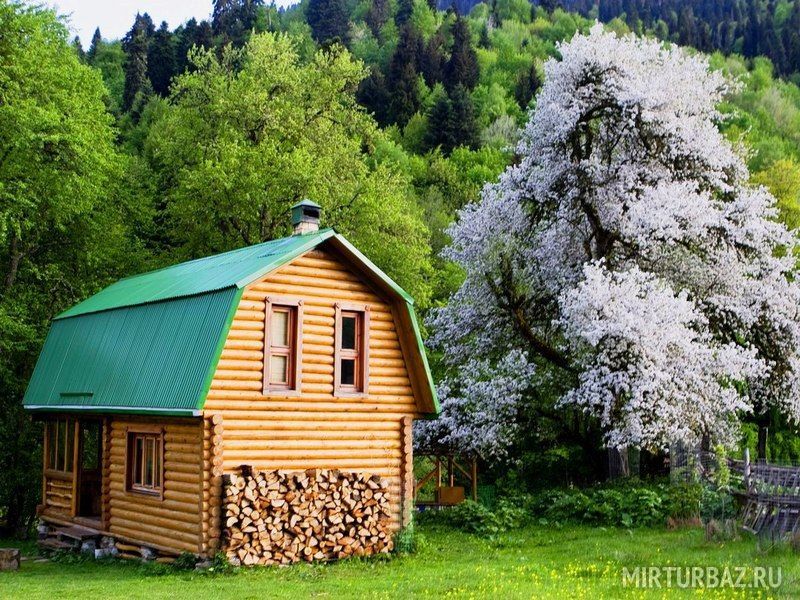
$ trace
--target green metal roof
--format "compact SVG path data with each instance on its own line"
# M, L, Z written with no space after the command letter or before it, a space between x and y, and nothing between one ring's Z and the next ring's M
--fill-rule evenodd
M386 291L399 297L406 309L403 320L414 332L417 342L412 361L428 380L424 393L435 414L439 412L439 406L417 324L411 297L340 235L327 228L315 233L284 238L122 279L56 317L49 332L24 398L25 408L36 411L128 412L146 414L195 415L201 411L227 335L244 287L319 245L328 242L355 261L379 282Z
M316 233L282 238L224 253L182 263L162 269L122 279L59 315L55 318L60 319L94 312L199 294L234 286L241 287L282 265L288 257L294 258L336 234L331 228Z

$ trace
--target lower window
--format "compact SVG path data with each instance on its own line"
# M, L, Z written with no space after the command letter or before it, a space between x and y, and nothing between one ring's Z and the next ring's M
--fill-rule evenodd
M144 432L128 431L127 464L127 487L129 491L161 496L163 491L163 432Z

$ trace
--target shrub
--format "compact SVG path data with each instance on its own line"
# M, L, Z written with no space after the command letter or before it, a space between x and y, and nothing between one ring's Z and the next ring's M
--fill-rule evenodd
M498 501L496 509L493 511L483 505L469 499L455 506L443 508L439 510L427 510L418 514L417 522L451 527L467 532L490 537L516 527L523 525L529 513L520 504L520 499L506 498Z
M669 488L669 516L673 519L679 521L689 521L699 519L700 513L701 503L703 495L703 486L699 483L682 482L674 485Z
M662 484L644 484L640 482L626 481L578 490L573 489L559 490L551 490L539 495L533 505L533 510L546 521L559 523L568 522L604 526L614 526L635 527L661 525L667 520L667 487Z
M187 552L183 552L176 558L173 564L174 567L179 570L190 570L194 569L197 563L197 557L193 553Z
M394 552L398 554L412 554L417 552L424 544L424 538L416 529L413 522L397 532L394 536Z

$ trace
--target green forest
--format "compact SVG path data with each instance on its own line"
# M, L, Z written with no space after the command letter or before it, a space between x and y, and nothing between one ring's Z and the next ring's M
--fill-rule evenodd
M210 19L192 19L182 24L154 23L146 13L139 14L122 40L107 40L98 29L87 49L71 36L66 19L47 9L0 0L0 304L0 519L10 531L23 532L31 525L39 493L30 476L40 468L39 430L22 409L21 399L52 317L120 277L290 234L288 207L306 197L322 204L324 225L335 227L416 298L420 311L443 304L462 282L460 270L438 254L448 241L447 229L461 208L479 198L482 187L514 162L519 130L535 107L545 60L558 54L558 43L590 28L598 14L590 6L538 6L524 0L496 0L471 6L467 15L426 0L306 0L284 11L257 0L215 0ZM739 83L722 108L727 119L719 125L731 141L746 148L750 170L778 199L782 219L793 229L800 223L800 87L791 81L799 65L767 48L742 46L746 31L726 45L686 38L656 19L620 12L600 15L612 31L656 36L712 52L712 65ZM798 31L782 24L800 13L800 2L757 3L756 15L779 15L780 31ZM785 458L799 458L800 452L789 444Z

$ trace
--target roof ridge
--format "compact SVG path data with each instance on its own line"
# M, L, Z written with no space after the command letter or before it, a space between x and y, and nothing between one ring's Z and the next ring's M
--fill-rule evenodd
M332 227L314 232L283 237L171 265L119 279L83 301L56 316L55 319L68 318L108 310L146 304L211 292L228 287L241 287L240 282L250 275L270 270L285 257L294 255L316 245L337 234Z
M136 278L191 264L198 263L212 259L218 259L223 256L230 255L241 252L245 250L252 249L306 236L309 237L335 230L331 226L312 233L298 234L268 240L247 246L244 246L230 250L188 260L145 271L119 278L114 283L136 279Z

